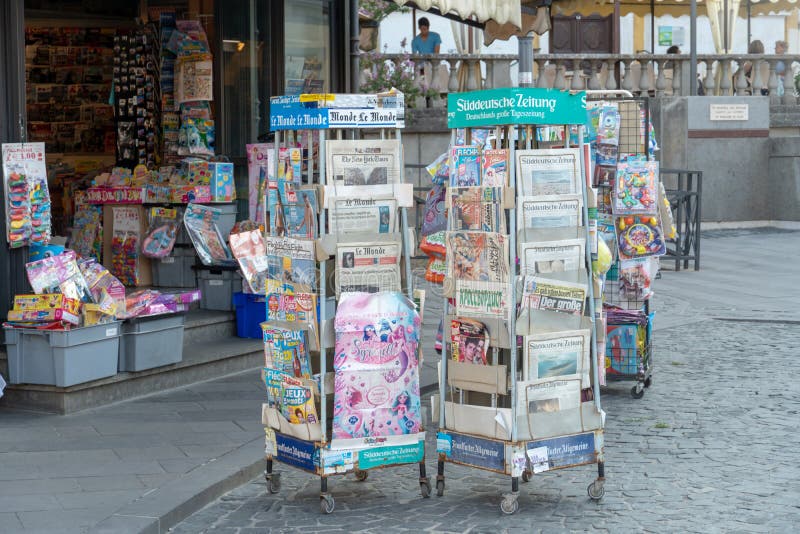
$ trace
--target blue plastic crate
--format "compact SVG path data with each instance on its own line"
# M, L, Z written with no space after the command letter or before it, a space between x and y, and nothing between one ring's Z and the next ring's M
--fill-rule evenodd
M241 338L247 338L262 339L262 330L259 324L266 320L266 304L265 297L262 295L238 292L233 294L233 302L235 307L237 328L237 336Z

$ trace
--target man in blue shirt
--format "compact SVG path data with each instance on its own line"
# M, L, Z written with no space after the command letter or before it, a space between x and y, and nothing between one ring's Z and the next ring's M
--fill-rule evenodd
M419 34L413 38L411 45L413 53L422 54L438 54L440 51L441 39L438 33L429 31L430 22L426 17L421 17L418 22Z

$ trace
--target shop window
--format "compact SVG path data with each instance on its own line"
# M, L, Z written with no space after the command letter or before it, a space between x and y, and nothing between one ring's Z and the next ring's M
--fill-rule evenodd
M286 94L327 92L332 89L331 78L330 29L330 0L285 0L285 19L284 74Z

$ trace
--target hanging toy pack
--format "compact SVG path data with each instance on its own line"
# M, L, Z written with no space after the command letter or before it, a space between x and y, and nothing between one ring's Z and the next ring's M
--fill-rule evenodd
M232 264L232 256L217 226L221 214L219 210L207 206L196 204L188 204L184 216L184 224L201 261L206 265Z
M148 219L148 229L142 245L142 255L154 258L162 258L168 256L171 252L174 246L180 223L177 210L158 207L154 207L149 209L147 213Z
M125 286L136 286L139 282L139 260L141 236L140 232L141 224L139 210L135 207L115 207L113 209L113 230L111 244L112 257L111 262L111 271Z
M2 144L4 187L6 206L7 240L11 248L17 248L34 244L47 244L50 238L51 226L51 206L47 180L47 174L44 153L44 143L25 143L21 144Z

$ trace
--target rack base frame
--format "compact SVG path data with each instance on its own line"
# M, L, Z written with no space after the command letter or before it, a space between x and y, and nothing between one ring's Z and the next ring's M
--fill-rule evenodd
M504 494L500 504L501 512L508 515L515 513L519 508L519 482L529 482L535 475L526 451L542 447L548 447L548 466L542 472L593 464L598 464L598 477L590 483L587 489L588 496L593 500L598 501L603 498L605 477L603 447L604 429L598 429L574 434L534 440L514 442L473 435L446 429L440 429L437 434L437 447L438 459L436 484L437 496L443 496L445 488L445 462L511 476L511 492ZM520 455L525 458L525 469L515 467L515 461Z
M366 481L370 470L403 465L418 464L420 491L422 498L428 498L432 492L431 484L426 474L424 438L418 440L416 444L392 445L371 448L330 450L328 444L300 439L275 431L275 447L273 453L266 453L266 468L264 473L268 493L273 494L279 493L281 486L281 473L274 470L275 463L279 462L304 472L320 477L320 511L325 514L331 514L335 508L335 500L328 488L328 477L353 473L358 482ZM373 452L374 459L358 461L358 454L366 451ZM397 454L392 458L391 453Z

